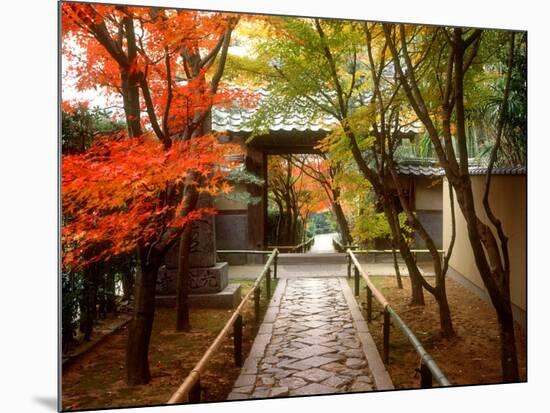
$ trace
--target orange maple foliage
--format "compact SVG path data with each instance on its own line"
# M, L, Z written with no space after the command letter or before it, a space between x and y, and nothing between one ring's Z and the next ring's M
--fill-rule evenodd
M120 106L120 98L122 94L121 71L126 70L145 81L150 92L153 109L152 113L147 112L146 103L141 98L140 105L143 115L141 121L143 129L158 119L159 125L165 125L169 136L180 133L190 125L197 114L203 112L213 105L227 106L237 102L244 107L251 105L257 98L256 94L220 84L214 93L209 86L212 67L215 61L206 58L218 49L225 30L235 25L238 19L235 15L220 13L141 7L117 6L63 3L62 11L63 53L67 64L64 70L64 77L74 79L76 88L82 90L102 87L113 106ZM127 42L123 35L123 19L130 17L133 21L138 53L131 59L122 53L117 60L97 38L97 25L102 24L106 34L114 43L119 42L118 52L123 52L127 49ZM199 51L203 51L204 63L195 74L181 55L200 55Z
M182 201L184 186L192 184L200 191L216 193L229 191L229 184L224 180L228 166L223 154L239 152L231 145L219 145L215 136L200 127L212 105L229 105L237 99L244 105L252 100L250 94L219 84L212 71L220 48L238 20L237 16L219 13L94 4L62 3L63 54L68 65L64 69L64 76L75 78L77 90L97 89L116 104L124 94L124 76L130 75L139 91L139 117L142 131L150 131L130 138L123 134L99 140L85 154L64 156L62 163L62 204L65 221L62 232L64 265L82 266L134 249L137 244L148 246L168 233L175 239L179 230L188 222L215 210L201 209L189 212Z
M215 135L202 136L191 141L176 141L167 152L161 143L150 136L142 136L138 138L128 138L121 134L97 140L88 151L82 154L64 156L62 162L62 208L66 222L62 230L63 264L75 267L106 259L114 255L133 250L139 241L146 247L168 228L181 228L189 221L199 219L205 214L215 214L212 208L201 208L183 216L181 212L182 204L174 201L191 169L198 178L196 183L199 190L213 194L229 191L229 185L225 179L230 161L224 161L226 153L236 153L233 145L219 144ZM100 243L103 247L91 257L85 253Z
M298 204L300 216L306 221L311 214L323 212L330 209L330 200L321 183L317 180L306 174L299 168L293 165L293 176L299 176L300 178L296 183L299 203ZM312 162L312 160L308 158L308 162Z

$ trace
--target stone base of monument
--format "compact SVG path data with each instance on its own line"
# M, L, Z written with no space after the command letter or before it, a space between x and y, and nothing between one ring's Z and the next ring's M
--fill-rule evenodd
M228 272L229 266L227 262L217 262L213 266L190 268L190 293L214 293L222 291L228 284ZM159 270L156 289L157 295L171 295L175 293L176 289L177 269L173 268L169 268L162 266Z
M241 300L241 285L233 283L227 285L222 291L214 293L195 293L189 294L188 299L189 306L192 308L205 308L228 309L232 309L237 307ZM176 295L156 295L156 305L159 307L175 307L176 303Z
M228 284L228 270L229 266L227 262L219 262L212 265L214 266L190 268L189 272L190 274L190 293L194 294L209 293L214 293L222 291Z
M228 270L229 266L227 262L218 262L211 266L205 267L190 268L190 292L188 298L190 307L205 308L225 308L229 309L234 308L238 305L241 299L241 289L239 284L228 284ZM159 270L156 301L158 306L165 307L175 307L175 302L176 281L177 275L177 269L166 268L164 265Z

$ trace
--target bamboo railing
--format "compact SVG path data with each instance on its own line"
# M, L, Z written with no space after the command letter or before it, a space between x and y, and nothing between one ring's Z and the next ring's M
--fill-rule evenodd
M376 254L383 253L393 253L393 250L385 250L367 249L365 250L353 250L354 254L373 254L373 261L376 262ZM427 253L431 252L427 249L411 249L410 251L412 254L416 262L418 252L419 253ZM351 276L351 271L352 263L351 256L346 252L348 257L347 268L347 275L349 279ZM441 258L444 254L444 250L437 250ZM353 249L351 248L347 248L346 251ZM398 250L395 251L398 252Z
M268 248L278 249L281 252L287 252L291 253L302 252L306 252L310 249L314 242L314 237L312 237L307 240L306 241L296 245L269 245Z
M434 378L440 386L451 386L450 382L438 366L431 356L425 349L420 341L392 307L381 292L375 286L370 279L368 275L363 269L357 258L352 250L349 248L346 252L354 267L354 290L355 296L359 296L359 275L365 280L367 293L367 323L372 321L372 296L382 305L384 311L383 332L383 359L386 364L389 364L390 339L390 320L393 319L396 324L405 335L413 347L420 357L420 384L421 388L428 388L432 387Z
M347 251L347 249L351 249L354 250L358 247L354 245L345 245L341 243L338 239L334 238L333 239L333 245L334 249L338 252L343 253Z
M200 402L201 384L200 382L201 376L207 368L209 362L219 348L231 329L233 327L234 347L234 359L235 363L238 367L242 367L242 329L243 325L242 314L245 305L250 298L254 295L255 313L255 322L259 324L260 318L259 309L260 311L260 285L264 277L266 282L266 290L268 298L271 298L271 265L274 264L274 271L276 275L278 249L269 252L261 251L235 250L222 250L217 252L230 253L240 253L269 254L269 257L261 273L256 280L252 288L244 297L213 342L176 391L172 395L166 404L175 404L187 402L195 403Z

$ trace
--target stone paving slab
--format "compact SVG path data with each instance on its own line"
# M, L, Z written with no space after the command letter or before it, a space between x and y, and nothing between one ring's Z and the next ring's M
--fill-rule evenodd
M361 348L368 360L375 383L376 388L382 390L390 390L395 388L390 376L382 360L375 343L368 330L368 326L360 310L357 302L354 297L350 287L346 280L341 278L340 282L345 299L350 308L354 326L355 326L361 344Z
M309 278L283 278L279 281L268 310L248 357L230 395L229 400L356 392L394 388L380 358L357 304L351 293L345 278Z

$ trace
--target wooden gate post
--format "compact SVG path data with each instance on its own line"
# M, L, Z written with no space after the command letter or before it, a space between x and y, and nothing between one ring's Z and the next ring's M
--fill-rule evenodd
M266 291L268 299L272 298L271 297L271 268L269 268L267 269L266 278Z
M261 291L260 287L256 287L254 290L254 308L255 322L257 325L260 321L260 303Z
M421 360L420 371L420 387L423 388L432 388L433 385L432 374L430 370L426 364L422 361Z
M351 277L351 255L348 251L347 258L348 256L347 271L347 276L349 280Z
M199 403L201 398L201 390L202 390L200 382L200 377L195 384L192 387L188 395L189 404L190 403Z
M277 265L278 255L278 251L275 255L274 260L274 277L272 278L277 279Z
M390 314L389 312L385 307L384 312L383 335L383 351L384 363L389 364L389 350L390 328Z
M235 321L234 326L234 359L236 367L242 367L242 339L243 319L241 314L239 314Z
M370 287L367 286L367 321L369 324L372 320L372 292L370 288Z
M355 296L359 296L359 270L357 266L355 266L354 276L355 286Z

